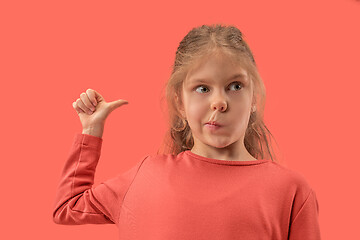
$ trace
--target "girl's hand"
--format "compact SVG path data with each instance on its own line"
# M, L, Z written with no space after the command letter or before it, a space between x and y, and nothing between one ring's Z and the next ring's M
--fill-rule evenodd
M128 103L127 101L122 99L107 103L103 97L99 93L92 89L87 89L86 92L81 93L79 98L72 104L78 115L82 124L83 130L88 131L96 129L101 129L101 133L95 134L99 137L103 136L102 135L102 130L104 126L106 119L111 112L117 108L123 105Z

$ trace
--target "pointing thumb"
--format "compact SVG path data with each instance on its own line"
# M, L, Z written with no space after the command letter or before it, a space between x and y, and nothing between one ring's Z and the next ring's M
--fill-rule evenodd
M109 103L109 104L111 111L112 111L117 108L125 104L128 104L128 101L120 99L121 100L117 100Z

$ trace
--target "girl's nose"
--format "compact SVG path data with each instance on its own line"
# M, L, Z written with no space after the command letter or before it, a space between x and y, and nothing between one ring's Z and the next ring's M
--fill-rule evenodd
M214 110L218 110L222 112L226 111L227 108L227 104L225 100L216 100L218 101L214 101L211 106L211 109Z

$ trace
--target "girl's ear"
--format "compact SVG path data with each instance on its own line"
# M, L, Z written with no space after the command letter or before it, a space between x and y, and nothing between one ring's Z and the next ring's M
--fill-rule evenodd
M256 110L256 99L253 94L252 104L251 111L251 112L255 112Z
M182 103L181 98L180 100L177 94L175 96L176 103L178 108L178 110L181 114L184 119L185 117L185 112L184 107Z

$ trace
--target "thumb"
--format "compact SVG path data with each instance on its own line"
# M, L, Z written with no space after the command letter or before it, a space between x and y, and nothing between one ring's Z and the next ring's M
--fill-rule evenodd
M121 100L118 100L111 102L108 103L111 110L112 111L117 108L125 104L128 104L128 101L120 99Z

